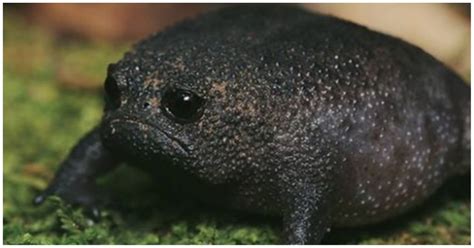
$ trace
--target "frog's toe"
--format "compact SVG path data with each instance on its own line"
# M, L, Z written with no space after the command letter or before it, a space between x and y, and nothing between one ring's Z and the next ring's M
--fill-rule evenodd
M54 192L50 189L52 188L47 188L47 189L43 191L34 197L33 202L34 205L38 206L42 204L49 196L53 195Z
M45 200L47 197L48 196L42 193L38 194L40 195L35 196L33 200L33 204L37 206L41 205Z
M100 209L96 206L90 206L85 209L85 213L88 217L97 222L98 221L99 221L101 217L101 213Z

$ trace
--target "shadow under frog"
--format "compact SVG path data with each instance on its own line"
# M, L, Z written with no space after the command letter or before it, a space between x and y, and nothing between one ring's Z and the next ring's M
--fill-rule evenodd
M470 89L455 73L421 50L402 41L332 17L314 14L293 7L256 5L226 8L181 23L140 42L118 62L109 66L105 87L105 109L101 123L81 139L63 163L50 185L35 201L40 204L47 195L55 194L70 202L93 206L101 196L97 194L96 179L112 170L121 162L146 165L157 173L156 184L185 197L194 197L213 204L255 213L273 214L282 217L284 242L294 244L319 243L330 227L355 226L375 223L400 214L417 205L431 195L447 178L470 171Z

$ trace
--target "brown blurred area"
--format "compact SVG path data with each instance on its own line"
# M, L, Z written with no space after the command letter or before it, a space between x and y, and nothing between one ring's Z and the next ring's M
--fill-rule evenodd
M368 27L374 30L395 36L416 45L420 47L452 68L465 78L470 76L470 4L386 4L305 4L306 8L322 13L333 15Z
M325 4L307 3L300 5L312 11L324 13L340 17L367 26L372 29L396 36L419 46L448 65L466 78L470 75L470 4ZM228 4L181 4L171 3L149 4L86 4L82 3L62 4L15 4L14 8L20 11L32 24L41 26L53 32L59 36L77 38L93 41L119 42L128 41L135 41L184 19L218 8L228 6Z
M135 40L146 36L151 33L158 31L176 22L185 18L190 18L198 14L215 8L215 6L206 4L181 4L165 3L155 4L151 3L147 4L102 4L104 3L94 4L75 3L69 4L61 3L59 4L31 4L24 6L24 14L34 23L50 29L61 35L83 38L91 40L103 40L111 42L118 41Z

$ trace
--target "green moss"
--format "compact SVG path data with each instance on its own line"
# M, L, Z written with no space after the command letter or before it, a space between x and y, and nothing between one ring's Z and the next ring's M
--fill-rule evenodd
M126 166L103 179L103 185L116 195L120 195L119 205L103 209L99 223L94 221L81 209L66 205L57 198L50 198L43 206L35 207L31 204L34 195L46 186L60 162L79 138L100 120L102 108L101 83L107 64L120 58L128 44L117 46L76 41L58 42L53 35L26 23L6 7L4 19L4 166L4 244L273 244L278 242L280 224L277 219L258 216L249 216L229 211L200 206L184 200L180 202L161 199L154 187L152 179L142 172ZM445 187L421 208L400 218L371 227L333 230L324 242L331 243L398 244L470 244L470 214L469 183ZM69 84L67 74L82 80ZM86 87L76 86L83 81ZM468 192L454 195L453 192Z

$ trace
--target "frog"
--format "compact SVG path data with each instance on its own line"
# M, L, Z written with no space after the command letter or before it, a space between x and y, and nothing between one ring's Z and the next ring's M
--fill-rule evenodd
M33 200L40 205L48 196L56 195L68 202L94 208L103 196L96 181L123 163L143 169L151 174L156 185L180 197L192 199L235 211L278 216L282 221L282 242L289 244L318 244L332 227L351 227L377 223L405 213L431 196L447 179L470 171L470 90L468 85L448 67L421 49L402 40L332 16L309 12L298 7L283 5L247 5L222 8L179 23L140 41L117 62L109 65L104 85L105 105L102 120L76 144L60 166L49 186Z

